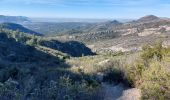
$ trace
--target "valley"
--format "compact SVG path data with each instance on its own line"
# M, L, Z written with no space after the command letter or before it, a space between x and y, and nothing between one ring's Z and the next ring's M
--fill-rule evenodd
M70 40L74 40L82 42L86 44L95 52L104 52L108 51L108 52L129 51L136 51L141 50L142 46L145 44L152 44L156 41L159 40L165 42L169 40L170 36L170 21L169 19L161 18L158 17L153 15L149 15L138 19L139 20L122 23L119 22L114 20L115 21L104 22L97 24L95 23L91 28L85 29L89 31L87 31L73 34L65 33L63 31L63 35L50 36L47 38L53 39Z
M93 99L100 100L170 100L170 22L169 18L164 18L151 15L147 15L136 20L125 22L120 22L116 20L110 21L110 20L102 22L55 22L33 22L29 17L13 16L0 16L0 99L3 100L95 100Z

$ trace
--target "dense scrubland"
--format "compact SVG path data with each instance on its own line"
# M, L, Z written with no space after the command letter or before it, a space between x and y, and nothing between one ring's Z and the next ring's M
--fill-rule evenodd
M32 31L23 32L24 31L7 27L0 27L0 99L5 100L95 100L93 99L101 100L105 100L110 95L106 95L102 90L105 83L111 85L116 86L121 84L128 89L135 88L139 90L140 99L145 100L170 100L170 49L168 46L164 47L161 40L156 40L151 43L143 44L142 49L137 51L121 52L123 51L111 52L109 51L98 54L91 51L85 44L78 41L70 41L53 39L50 37L45 37L40 35L28 33ZM110 98L113 100L116 98Z
M146 99L159 100L168 100L170 93L170 76L169 72L170 56L170 48L163 48L161 42L159 42L154 45L147 45L143 46L143 50L138 52L132 53L124 53L120 52L116 53L107 53L99 55L93 56L84 56L76 58L63 53L58 52L58 54L49 53L51 49L45 52L37 49L39 44L37 44L38 36L34 36L7 30L1 30L0 36L1 40L1 46L7 49L5 50L1 47L1 73L0 98L5 100L12 99L45 99L54 99L58 100L69 99L80 99L84 100L97 98L101 99L105 97L100 97L99 93L101 86L101 82L107 82L111 84L117 84L122 83L129 87L133 87L141 89L141 99L148 100ZM16 36L20 34L22 38Z
M158 43L152 46L146 45L144 46L142 51L136 53L128 54L114 55L112 56L111 54L107 55L101 55L90 57L88 57L76 58L70 61L74 66L72 70L77 72L81 70L89 75L95 76L99 74L103 73L103 81L107 81L113 83L117 83L121 82L128 86L133 87L135 87L141 89L141 99L146 100L150 99L153 100L168 100L169 98L170 86L169 88L170 83L169 79L170 79L169 69L170 49L168 48L163 48L160 43ZM81 66L79 67L74 67L76 66Z

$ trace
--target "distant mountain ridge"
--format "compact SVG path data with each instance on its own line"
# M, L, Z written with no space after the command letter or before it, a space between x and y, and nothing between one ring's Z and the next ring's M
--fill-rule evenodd
M142 45L148 43L152 43L156 40L160 40L165 41L169 39L170 39L170 22L169 18L163 18L152 15L148 15L140 18L136 20L125 23L120 24L116 25L112 25L110 24L106 26L106 23L101 24L100 27L94 27L92 32L80 34L76 34L73 36L68 38L75 40L77 40L89 43L91 48L96 52L111 51L133 51L140 50Z
M18 24L20 24L27 28L36 32L39 33L49 36L62 35L67 35L80 34L84 34L93 33L97 35L101 33L102 33L102 37L103 35L107 35L111 36L111 34L117 34L117 32L112 32L116 30L136 28L140 29L137 31L142 31L141 29L145 28L149 28L158 26L167 24L170 20L168 18L164 18L158 17L154 15L148 15L132 21L130 19L129 22L122 22L118 20L110 20L102 22L97 22L93 23L83 22L47 22L40 20L43 22L29 21L33 19L29 18L20 16L13 16L14 18L16 17L20 19L24 19L21 21L23 22ZM8 17L10 16L5 16ZM52 18L51 20L53 21ZM60 20L62 20L61 18ZM68 19L67 21L69 21ZM63 19L64 21L64 18ZM100 37L101 39L101 36Z
M132 20L127 21L129 22L122 22L118 20L110 20L103 22L94 23L82 22L64 22L60 23L54 22L39 22L25 23L24 26L30 29L43 34L46 35L50 36L61 35L70 35L77 34L100 33L102 32L102 34L108 33L109 35L110 37L110 33L107 32L110 32L111 30L111 34L118 33L116 32L112 32L112 31L120 29L125 29L135 27L151 27L156 26L161 24L161 25L165 24L170 21L168 18L164 18L158 17L154 15L149 15L142 17L138 19L132 21Z
M142 22L144 22L153 21L160 20L160 18L154 15L149 15L142 17L136 21Z
M10 16L0 15L0 23L6 23L4 22L13 23L20 23L31 22L31 21L28 17L22 16Z

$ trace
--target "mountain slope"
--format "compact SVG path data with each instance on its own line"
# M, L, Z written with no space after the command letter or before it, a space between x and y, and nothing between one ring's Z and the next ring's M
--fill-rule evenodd
M45 47L41 47L34 45L35 46L30 46L20 41L16 41L11 35L14 31L8 31L0 30L0 100L11 100L11 98L14 100L52 100L50 99L59 100L65 100L68 95L75 100L78 99L87 100L91 100L90 98L94 97L97 90L98 89L94 89L99 86L92 86L90 82L92 82L88 75L82 75L86 77L86 78L82 77L80 74L70 71L70 65L69 65L65 62L68 58L60 52L58 52L53 49L52 49ZM70 50L69 47L67 51ZM63 46L62 44L59 46ZM78 48L74 48L77 49L78 52ZM92 91L94 92L89 92ZM50 94L53 93L55 94Z
M122 25L123 23L120 22L116 20L112 20L114 21L109 21L101 23L97 23L95 26L94 24L94 28L93 26L90 30L89 28L89 33L92 32L100 32L104 31L111 30L115 27L118 27Z
M64 42L56 40L51 40L45 41L47 40L42 40L39 44L39 45L50 48L56 50L60 51L74 57L78 57L91 55L95 55L96 54L92 52L91 49L90 49L84 44L80 42L76 41L64 41Z
M160 20L160 18L156 16L152 15L146 15L148 16L141 17L141 18L136 21L139 22L144 22L142 23L147 22L148 22Z
M47 54L44 53L35 49L34 47L23 44L18 42L13 38L8 37L6 33L4 32L0 32L0 57L1 61L7 61L12 63L15 62L21 63L22 62L32 62L32 63L34 62L49 61L49 59L42 58L48 56ZM49 56L51 58L53 57L51 57Z
M0 23L0 28L11 30L16 31L24 32L25 33L37 35L43 35L41 34L26 28L19 24L11 23L2 23L1 25Z
M93 32L94 31L87 33L79 34L75 34L71 36L57 36L57 38L61 38L63 37L67 39L74 40L83 41L81 42L87 43L89 44L91 48L95 51L114 51L112 52L119 51L133 51L140 50L141 46L147 43L154 43L155 40L160 40L165 41L169 39L170 39L170 20L164 19L151 15L150 15L138 19L138 20L120 24L113 26L115 25L109 25L106 27L105 28L105 24L101 24L101 27L97 27L93 28L95 31ZM100 30L102 27L102 31L98 31L96 30Z
M8 22L9 23L20 23L31 22L29 18L28 17L20 16L8 16L0 15L0 23Z

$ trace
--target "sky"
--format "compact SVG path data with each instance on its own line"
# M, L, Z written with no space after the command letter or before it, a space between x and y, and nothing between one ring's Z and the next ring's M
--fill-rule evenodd
M31 17L52 18L136 18L141 17L147 15L154 15L162 17L170 17L170 0L0 0L0 15L24 16Z

